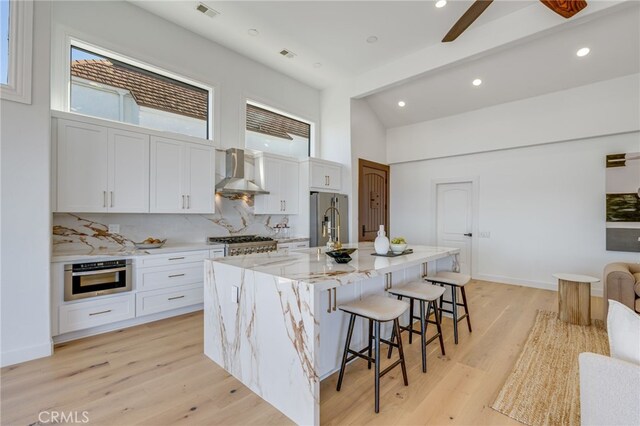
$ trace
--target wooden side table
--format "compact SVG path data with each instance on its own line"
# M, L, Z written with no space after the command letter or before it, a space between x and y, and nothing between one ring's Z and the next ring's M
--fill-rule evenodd
M591 283L601 281L597 278L589 276L563 273L557 273L552 276L558 279L558 318L563 321L568 323L580 325L590 325L591 293Z

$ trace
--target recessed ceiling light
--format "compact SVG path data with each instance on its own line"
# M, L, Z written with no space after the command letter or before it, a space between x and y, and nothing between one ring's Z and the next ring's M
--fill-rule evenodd
M376 36L370 36L366 39L367 43L374 43L378 41L378 37Z
M441 8L445 6L447 4L447 0L438 0L435 5L437 8Z
M248 35L249 35L254 37L259 35L259 31L256 29L250 29L247 31Z
M406 106L406 102L404 101L399 101L398 104L399 107L404 107Z
M314 63L313 66L314 68L318 68L322 67L322 63L318 62Z
M582 47L584 48L580 48L576 53L577 56L579 57L583 57L589 54L590 53L590 49L587 47Z
M475 86L480 86L482 84L482 80L478 78L472 81L472 84Z

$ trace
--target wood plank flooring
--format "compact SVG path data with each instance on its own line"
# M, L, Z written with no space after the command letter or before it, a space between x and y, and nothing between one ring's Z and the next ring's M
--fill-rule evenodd
M52 357L3 368L0 372L1 409L0 420L1 425L24 425L37 423L40 411L87 412L91 425L174 425L292 424L287 418L203 355L203 312L199 312L58 345ZM403 387L400 370L396 369L381 379L381 412L376 415L373 410L373 376L364 361L356 361L348 367L341 392L335 392L337 373L321 383L321 418L323 424L476 424L513 424L517 423L489 408L512 368L532 325L537 309L557 311L557 292L473 280L467 289L474 333L469 333L464 322L460 322L460 340L458 345L453 345L452 322L445 318L444 327L446 355L441 357L436 341L429 345L428 373L421 373L419 338L409 345L403 332L410 386ZM601 319L601 298L592 298L592 318Z

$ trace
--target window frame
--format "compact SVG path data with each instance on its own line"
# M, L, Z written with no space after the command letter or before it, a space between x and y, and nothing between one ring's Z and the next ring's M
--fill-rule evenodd
M272 112L309 125L310 126L309 133L308 158L312 158L316 156L316 131L317 127L315 122L310 119L306 118L290 113L263 101L257 99L253 96L245 96L244 101L241 106L243 114L242 115L243 119L241 124L244 146L246 148L246 137L247 105L250 104L259 108L265 109Z
M27 104L31 104L32 64L33 38L33 10L34 4L33 0L9 0L9 45L7 71L7 84L0 84L0 97L4 100L8 100Z
M205 138L200 138L193 136L161 129L150 129L157 131L178 134L182 136L208 140L213 142L216 130L214 105L215 101L216 92L214 87L168 71L163 69L98 46L83 41L74 37L68 36L65 45L64 64L64 85L65 83L62 106L63 111L72 114L84 115L77 112L71 111L71 49L75 47L92 53L125 63L132 66L193 86L205 90L209 93L208 97L207 124L207 134ZM131 125L142 128L146 128L139 125L116 121L118 123ZM99 117L92 117L98 119L103 119Z

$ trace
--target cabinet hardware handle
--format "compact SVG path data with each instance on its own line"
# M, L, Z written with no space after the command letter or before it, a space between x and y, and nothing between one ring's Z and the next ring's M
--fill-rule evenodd
M329 187L330 185L330 176L331 175L327 176L328 184Z
M190 209L190 195L188 195L186 196L187 200L187 209Z
M284 207L283 211L286 211L287 209L286 204L286 200L283 200Z
M172 300L180 299L186 297L183 295L179 296L173 297L168 298L169 301Z
M331 313L332 307L332 300L331 295L332 289L328 289L328 299L329 303L327 311L327 313Z
M186 275L183 273L181 274L176 274L167 276L170 278L172 278L184 276Z
M181 260L185 258L183 257L174 257L172 258L167 259L170 261L177 260Z
M110 207L114 207L114 192L112 191L110 191Z
M336 311L337 307L337 288L333 288L333 311Z
M182 195L182 209L185 209L185 195Z
M110 309L108 310L93 313L89 313L89 316L91 316L103 314L108 313L113 311Z
M107 204L107 191L103 191L103 208L106 208Z
M365 225L362 225L362 235L364 238L365 234Z
M105 269L103 270L95 271L77 272L72 272L72 276L76 277L77 276L81 276L96 275L96 272L100 274L114 273L124 271L128 268L124 267L121 267L119 268Z

